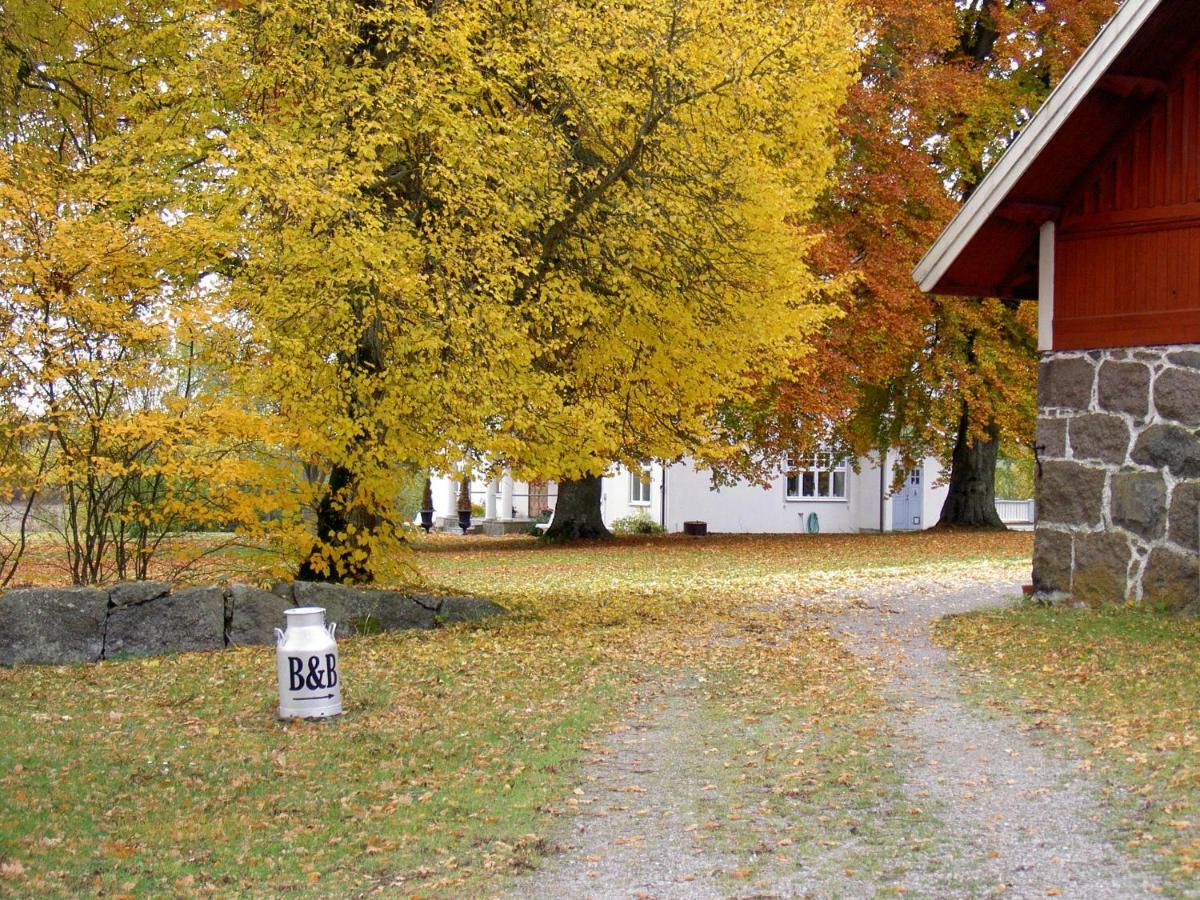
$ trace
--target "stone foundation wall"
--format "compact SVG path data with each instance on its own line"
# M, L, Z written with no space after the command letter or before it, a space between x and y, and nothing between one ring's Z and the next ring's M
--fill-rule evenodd
M1044 353L1040 368L1037 440L1039 469L1033 581L1038 593L1064 592L1087 603L1135 602L1162 608L1200 611L1200 345L1115 350Z

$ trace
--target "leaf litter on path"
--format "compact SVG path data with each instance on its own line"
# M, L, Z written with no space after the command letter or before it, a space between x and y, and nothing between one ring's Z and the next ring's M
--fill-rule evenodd
M945 566L916 573L897 567L855 573L840 585L824 584L812 603L801 590L777 600L745 606L694 640L685 668L664 672L641 692L633 711L583 771L585 791L607 787L610 798L637 773L637 802L568 810L559 854L512 887L508 896L667 897L746 896L1006 896L1131 897L1155 894L1159 884L1108 839L1093 785L1067 764L1054 759L1012 723L990 718L972 708L927 633L934 618L963 609L1001 603L1018 591L1022 567L1002 562L968 567ZM830 627L857 657L853 660L825 628ZM603 805L601 792L585 797Z
M1055 756L1014 719L987 714L963 697L964 680L948 667L948 653L931 642L931 628L942 616L1006 604L1019 593L1019 582L1000 581L973 585L898 583L879 595L877 605L838 618L833 624L852 650L870 661L887 678L884 691L893 711L889 718L907 747L901 763L905 789L915 806L931 808L953 840L945 844L947 871L969 872L977 884L1012 897L1055 896L1086 898L1123 898L1150 896L1161 892L1161 880L1124 853L1105 827L1106 812L1099 787L1072 763ZM944 895L945 887L935 878L911 886L922 893Z

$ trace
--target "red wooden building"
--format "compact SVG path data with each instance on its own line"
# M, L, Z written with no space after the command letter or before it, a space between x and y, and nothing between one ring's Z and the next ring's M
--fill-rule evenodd
M1200 603L1198 548L1200 477L1200 180L1200 4L1193 0L1126 0L926 255L914 274L923 290L941 293L1038 299L1041 364L1039 391L1039 517L1033 574L1036 587L1094 601L1139 601L1178 608Z

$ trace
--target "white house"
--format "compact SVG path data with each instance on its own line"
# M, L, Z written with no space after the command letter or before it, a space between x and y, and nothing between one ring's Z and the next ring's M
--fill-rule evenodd
M910 472L901 490L891 493L892 467L887 465L881 473L876 457L860 459L858 472L848 461L838 462L831 454L820 453L804 458L792 458L766 488L743 480L728 487L713 488L709 475L685 461L668 467L653 465L636 474L623 469L604 479L602 502L605 524L630 515L644 514L671 532L682 532L685 521L704 521L709 531L724 533L800 533L811 531L842 533L924 529L936 523L947 489L937 483L942 467L931 458Z
M686 461L667 466L652 463L635 473L620 466L602 480L602 514L610 528L616 520L633 515L644 515L671 532L683 531L684 522L703 521L711 533L781 533L921 530L936 524L948 488L939 482L942 472L939 462L929 458L910 472L901 490L891 492L894 457L881 470L876 456L860 458L858 471L847 461L839 462L827 452L807 457L790 459L766 488L743 481L729 487L713 488L709 475ZM471 486L472 502L484 508L483 527L490 534L524 529L541 510L554 508L556 485L519 482L507 476L488 483L474 482ZM437 520L451 528L456 521L457 484L446 477L434 481L434 503Z

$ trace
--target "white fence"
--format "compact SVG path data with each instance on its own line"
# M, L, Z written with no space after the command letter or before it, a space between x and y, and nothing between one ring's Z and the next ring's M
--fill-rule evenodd
M1015 500L997 499L995 503L997 512L1002 522L1008 525L1033 525L1035 521L1035 503L1034 499L1022 500Z

